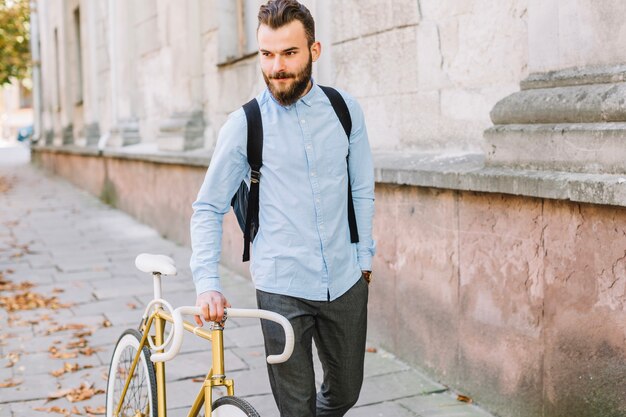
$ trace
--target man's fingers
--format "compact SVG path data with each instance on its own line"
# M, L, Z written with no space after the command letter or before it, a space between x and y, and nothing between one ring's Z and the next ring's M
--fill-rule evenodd
M224 310L223 302L220 302L216 304L216 321L220 322L223 320Z
M200 316L195 315L197 316L194 316L194 319L197 325L201 327L203 326L203 323L200 317Z
M202 316L206 321L210 321L209 310L209 305L206 303L202 303L201 307L202 311Z

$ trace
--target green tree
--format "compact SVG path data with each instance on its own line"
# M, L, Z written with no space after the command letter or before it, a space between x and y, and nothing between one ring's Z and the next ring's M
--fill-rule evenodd
M29 0L0 0L0 87L11 82L13 80L21 80L30 76L30 65L31 61L29 40L30 36L30 19Z

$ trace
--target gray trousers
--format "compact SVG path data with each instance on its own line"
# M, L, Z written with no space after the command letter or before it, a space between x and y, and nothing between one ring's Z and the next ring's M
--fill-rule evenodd
M268 366L269 379L274 397L282 417L341 417L357 402L362 384L367 322L368 283L361 277L350 290L334 301L313 301L265 292L257 290L257 302L259 308L276 312L288 318L294 329L295 343L293 354L287 362ZM281 353L284 346L284 335L281 327L275 323L262 320L262 326L265 342L265 350L268 355ZM316 394L315 381L312 354L312 340L314 340L323 369L323 381L320 392Z

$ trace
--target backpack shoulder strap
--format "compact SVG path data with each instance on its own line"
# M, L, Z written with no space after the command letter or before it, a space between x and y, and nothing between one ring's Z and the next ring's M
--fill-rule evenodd
M349 138L352 130L352 122L348 107L345 101L339 92L332 87L324 86L319 85L328 98L340 122L343 127L347 137Z
M249 164L253 170L258 171L262 165L263 132L262 119L259 105L257 99L252 99L243 106L247 122L247 156Z
M348 107L344 99L338 91L331 87L319 85L328 98L346 134L348 140L349 142L352 129L352 122ZM357 243L359 242L357 225L351 189L351 184L348 171L348 218L350 233L351 243ZM346 163L348 163L348 159L346 159Z
M247 156L248 162L251 168L251 179L244 233L244 245L243 262L249 261L250 255L250 244L256 234L259 223L258 217L259 211L259 194L260 170L262 166L263 132L262 119L259 105L257 99L252 99L243 106L247 122Z

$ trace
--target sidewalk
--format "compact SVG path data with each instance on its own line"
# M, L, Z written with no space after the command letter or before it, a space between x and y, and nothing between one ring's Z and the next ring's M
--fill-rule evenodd
M164 278L164 297L174 306L194 304L195 294L188 265L190 250L161 238L157 232L120 211L108 207L95 198L59 179L48 177L29 165L26 149L0 146L0 308L0 345L0 416L23 417L57 415L98 415L104 408L105 379L111 353L119 335L125 328L135 327L152 292L152 277L134 269L134 257L142 252L167 254L177 260L178 276ZM458 401L455 394L381 350L366 353L365 380L358 405L346 415L352 417L388 416L393 417L487 417L491 416L475 406ZM225 332L227 377L234 378L237 395L246 398L264 417L278 415L269 387L264 359L260 326L256 320L231 320ZM192 379L204 376L210 366L210 353L205 342L187 337L180 356L166 366L168 417L183 417L201 385ZM253 287L249 281L223 268L222 273L226 296L234 307L255 307ZM24 307L26 302L43 304L41 308L8 312L5 304L26 291L32 296L15 307ZM50 396L62 398L47 401ZM35 285L26 289L28 282Z

